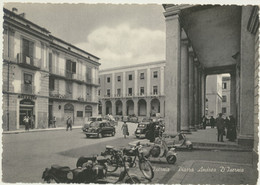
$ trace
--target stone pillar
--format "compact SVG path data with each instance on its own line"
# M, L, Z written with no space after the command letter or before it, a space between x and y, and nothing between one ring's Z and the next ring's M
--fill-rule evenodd
M150 84L150 75L151 77L150 73L150 69L148 66L147 73L147 87L146 92L147 90L147 95L150 96L151 85Z
M181 89L181 97L180 101L181 111L180 110L181 116L181 131L188 132L189 132L189 66L188 47L188 41L187 39L181 41Z
M146 117L150 117L151 107L151 100L152 99L148 98L146 100L146 108L147 112L146 113Z
M165 89L164 84L164 67L161 67L160 70L160 95L164 95L164 87Z
M164 108L164 98L160 98L159 102L160 100L160 114L163 118L164 116L165 111Z
M205 98L206 90L205 85L206 87L206 83L205 79L206 81L205 75L202 69L201 74L201 113L202 117L204 115L205 117Z
M126 93L127 95L126 90L126 74L124 70L123 74L122 83L123 81L123 86L122 97L126 97Z
M126 100L122 100L122 116L127 116L126 113Z
M179 78L180 72L180 43L181 31L178 12L171 12L170 10L164 14L166 18L166 68L165 73L167 77L165 80L165 118L165 126L166 134L176 134L178 130L180 122L179 117L180 110L179 107L180 101L179 103L180 87L180 76Z
M135 77L134 82L134 96L137 96L138 92L138 79L139 79L137 70L135 70L134 73L134 79Z
M134 113L137 117L138 115L138 99L135 99L133 100L134 104Z
M111 79L112 85L112 90L111 94L112 92L111 97L115 97L116 96L115 93L116 95L115 88L115 74L116 73L112 72L112 81ZM113 109L113 108L112 107L112 109ZM112 110L112 112L113 112L113 111Z
M189 51L189 127L191 131L195 131L194 116L194 85L194 54L192 49L190 46Z
M198 90L197 98L198 96L198 103L197 107L198 111L198 118L197 127L199 127L201 123L201 116L202 118L201 113L201 67L199 64L198 69L198 87L197 92Z
M230 87L230 115L231 113L234 117L235 119L236 117L236 77L235 73L231 73L230 76L231 80Z
M197 129L198 121L198 67L196 62L196 65L194 67L194 106L193 104L194 112L194 121L195 129Z
M254 63L255 59L255 35L249 32L247 29L248 22L250 18L252 10L253 10L253 6L242 6L241 23L241 37L240 48L241 46L240 52L241 56L240 61L240 116L239 114L240 120L240 126L238 136L238 144L243 145L250 147L253 147L254 127L254 75L255 67Z
M111 100L112 112L112 116L116 116L116 101L115 100Z

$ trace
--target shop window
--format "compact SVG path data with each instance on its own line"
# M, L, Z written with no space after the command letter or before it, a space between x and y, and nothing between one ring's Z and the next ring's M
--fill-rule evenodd
M83 117L83 111L77 111L77 117Z

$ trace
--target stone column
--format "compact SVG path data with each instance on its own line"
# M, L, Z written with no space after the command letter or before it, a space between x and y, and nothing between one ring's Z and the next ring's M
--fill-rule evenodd
M123 84L122 97L126 97L126 75L125 71L123 72L123 76L122 80Z
M137 117L138 115L138 99L135 99L133 100L134 104L134 113Z
M255 59L255 35L249 32L247 29L248 22L251 16L251 13L253 9L253 6L242 6L241 22L241 26L240 59L240 116L239 114L240 120L238 138L238 145L244 145L249 147L253 147L254 135L254 75L255 67L254 63Z
M112 112L112 116L116 116L116 101L115 100L111 100Z
M191 47L189 47L189 127L191 131L195 131L194 116L194 85L194 55L193 51Z
M206 90L205 86L206 84L205 79L206 81L205 76L205 75L202 69L201 74L201 114L202 116L205 115L205 98Z
M126 100L124 99L120 100L122 101L122 116L126 116Z
M201 67L199 64L198 69L198 87L197 91L198 89L198 95L197 93L198 99L198 107L197 105L198 113L198 119L197 126L198 128L201 123L201 116L202 118L201 113Z
M134 73L134 96L137 96L138 92L138 79L139 79L137 70L135 70Z
M181 97L180 101L181 111L181 131L185 132L189 132L189 66L188 47L188 40L186 39L181 41Z
M164 108L164 100L165 98L164 97L160 99L160 114L163 118L164 116L165 111Z
M146 100L146 108L147 112L146 113L146 117L150 117L151 107L151 100L152 99L148 98Z
M168 10L165 14L166 20L166 68L165 73L167 78L165 80L165 103L166 101L165 108L165 126L166 134L176 134L178 130L178 126L180 123L179 117L180 111L179 104L180 104L179 100L180 90L180 76L179 78L180 72L180 43L181 31L178 12Z
M235 73L231 73L230 76L231 80L230 87L230 115L231 113L234 117L235 119L236 117L236 77Z
M150 73L150 69L148 66L147 73L147 87L146 92L147 90L147 96L150 96L151 85L150 84L150 75L151 77Z
M196 65L194 67L194 106L193 104L194 112L194 121L195 129L197 129L198 121L198 67L197 63L195 63Z
M160 70L160 93L158 94L163 95L164 95L164 87L165 89L164 84L164 67L161 67Z

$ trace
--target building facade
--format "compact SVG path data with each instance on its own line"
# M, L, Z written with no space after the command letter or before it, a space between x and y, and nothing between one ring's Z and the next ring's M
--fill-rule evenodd
M230 114L230 101L231 81L230 76L223 76L222 79L222 113L226 115L227 116L231 115Z
M205 114L207 117L212 116L216 118L219 113L221 113L222 109L221 110L222 106L222 79L221 75L208 75L206 79L206 103L205 107L206 107Z
M24 14L19 15L4 8L3 40L4 38L3 49L3 84L2 88L3 94L3 130L15 130L24 128L23 118L26 115L34 117L34 128L47 128L50 120L56 117L56 126L65 126L65 120L67 116L71 116L76 126L83 123L84 117L93 114L97 114L98 106L97 90L98 86L98 78L99 58L76 47L56 37L52 36L50 32L44 28L37 25L24 18Z
M99 112L103 115L109 114L115 116L123 116L134 115L140 117L149 117L154 115L159 112L161 116L164 116L164 103L165 96L164 91L165 65L165 61L160 61L158 62L154 62L142 64L121 67L102 70L99 73L99 77L100 87L99 91L100 99L100 107Z

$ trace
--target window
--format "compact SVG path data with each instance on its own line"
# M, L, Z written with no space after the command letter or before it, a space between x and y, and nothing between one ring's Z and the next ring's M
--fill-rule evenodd
M144 79L144 73L140 73L140 79Z
M128 88L128 94L131 95L132 95L132 88Z
M69 95L67 96L72 97L72 82L67 81L66 84L66 95Z
M225 81L222 85L223 90L224 89L227 89L227 83Z
M120 96L121 94L121 89L117 89L117 96Z
M107 77L107 83L110 83L110 77Z
M49 83L49 88L50 90L54 90L55 88L55 79L54 78L50 78Z
M140 95L144 95L144 87L140 87Z
M99 97L101 92L99 89L98 92Z
M153 86L153 93L154 95L158 94L158 87L157 86Z
M107 96L110 96L110 89L107 89Z
M131 73L128 77L130 78L128 78L130 82L132 79L132 75Z
M75 74L76 72L76 62L70 61L72 60L67 60L66 63L66 77L68 78L72 78L72 74Z
M24 84L28 85L32 85L32 76L33 75L29 74L24 73Z
M23 44L22 53L23 51L22 56L23 63L31 64L31 65L33 64L34 48L34 42L30 41L26 39L23 39L22 42Z
M77 111L77 117L83 117L83 111Z
M154 71L153 74L153 78L158 78L158 71Z
M222 96L222 102L226 102L227 101L227 97L226 96Z
M121 80L121 76L117 76L117 81L120 82Z
M100 85L100 78L98 78L98 82Z
M226 107L222 107L222 113L226 113Z

